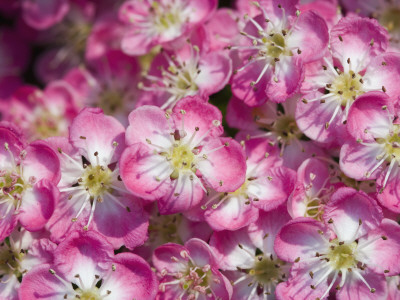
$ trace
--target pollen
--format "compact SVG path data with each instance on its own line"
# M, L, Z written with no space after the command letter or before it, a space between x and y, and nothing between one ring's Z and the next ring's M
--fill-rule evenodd
M331 246L330 251L327 255L329 262L334 269L338 270L351 268L356 265L355 252L357 246L357 242L353 242L349 244L341 243L336 239L331 242Z
M337 76L335 80L331 85L330 92L338 96L341 100L341 105L346 107L347 102L353 102L356 98L364 93L362 83L362 77L358 74L351 71L347 73L341 73Z
M194 166L195 158L196 160L195 154L194 154L189 146L185 144L178 144L177 146L173 147L172 148L172 152L168 158L171 160L172 168L173 166L174 170L170 177L174 179L178 178L180 172L190 171L194 173L196 171Z
M90 290L87 290L83 291L79 298L82 300L101 300L103 298L98 292L98 288L96 287Z
M97 197L101 195L110 189L109 185L110 186L112 182L112 171L108 167L98 166L100 165L94 166L89 165L85 170L83 175L82 180L79 184L84 186L87 190L91 196Z

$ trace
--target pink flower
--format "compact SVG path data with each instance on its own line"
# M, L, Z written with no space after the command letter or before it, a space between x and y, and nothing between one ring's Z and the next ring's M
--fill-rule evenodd
M174 299L191 300L199 298L202 299L231 299L232 293L232 286L225 276L218 271L219 265L212 250L208 244L201 240L193 238L186 242L184 246L176 244L170 243L161 246L154 251L153 258L153 263L160 278L159 293L157 299Z
M137 59L126 55L118 50L109 50L90 69L80 67L70 70L64 78L76 91L83 106L100 107L106 114L111 115L120 121L123 125L127 125L127 119L129 112L133 110L136 106L139 98L138 94L137 83L139 79L140 66Z
M128 29L122 40L122 50L126 53L132 55L143 55L149 52L153 47L158 45L165 46L172 46L172 42L186 34L195 27L204 23L212 14L217 6L217 1L213 0L198 1L194 0L175 0L171 1L165 0L150 1L146 0L142 1L140 5L134 0L130 0L125 2L121 7L119 13L120 19L127 24Z
M1 281L0 284L0 296L2 300L18 300L18 290L20 286L20 278L36 265L50 263L53 261L53 252L56 247L56 245L46 238L43 238L44 234L41 232L30 233L24 229L18 228L8 238L8 242L1 243L0 248L0 254L2 266L0 270Z
M22 86L16 90L8 101L0 104L0 110L3 116L3 120L13 122L22 129L29 140L44 139L55 135L66 136L72 120L78 113L80 107L76 91L63 80L52 82L42 91L32 86Z
M323 218L325 225L315 220L308 218L298 218L290 222L282 228L276 239L274 248L279 258L285 261L294 262L289 280L284 284L278 286L277 293L278 298L291 299L298 299L323 298L327 297L332 287L336 287L337 300L359 298L368 299L386 298L386 284L385 277L400 272L400 266L397 262L400 254L400 241L399 226L396 222L383 218L382 212L375 200L363 193L347 187L338 189L325 207Z
M51 216L58 201L59 193L56 185L60 179L60 163L54 151L43 141L36 141L28 145L26 145L17 132L9 125L4 122L0 124L0 195L0 241L3 241L13 230L18 222L26 229L30 231L37 231L43 228Z
M236 191L228 193L212 193L205 198L201 207L204 211L204 220L215 230L236 230L246 226L258 220L259 210L269 211L277 207L286 202L293 189L295 178L295 172L282 166L282 160L280 159L278 149L270 145L270 141L266 139L252 139L243 143L246 152L247 164L246 180Z
M316 156L324 156L324 151L311 141L304 141L303 136L296 123L295 114L298 96L288 99L280 105L282 109L278 109L277 103L267 102L261 106L253 107L249 107L241 101L234 97L230 100L227 110L227 121L230 126L248 131L248 135L242 138L250 139L266 137L272 143L280 146L280 155L283 159L283 166L296 170L305 159Z
M203 46L194 45L189 42L178 52L172 52L162 51L153 60L149 72L144 76L145 82L139 83L139 87L142 91L140 104L147 104L160 106L162 109L174 107L179 100L187 96L199 95L204 98L208 98L211 94L215 93L222 89L227 83L231 75L231 60L223 54L216 52L211 52L207 53ZM203 37L196 37L201 39Z
M114 254L112 245L105 241L104 236L94 232L80 232L74 231L68 237L58 245L54 252L54 261L49 264L38 265L24 276L19 292L19 298L24 299L45 299L66 298L95 299L106 297L110 299L120 300L136 299L141 300L154 299L157 287L157 280L149 265L141 258L131 253Z
M205 222L192 221L181 214L163 215L160 214L154 202L150 206L148 238L143 245L134 249L134 252L149 261L151 260L151 256L154 250L158 247L169 242L172 243L182 244L192 238L197 238L208 241L212 233L212 230L209 225Z
M126 187L132 194L147 200L159 200L158 204L161 214L182 212L197 205L207 191L206 187L210 186L218 192L228 192L235 191L243 184L245 177L245 159L243 150L239 143L229 138L219 138L223 130L221 124L222 116L218 109L196 97L187 97L179 102L174 108L172 112L165 112L158 107L150 106L143 106L133 111L129 116L129 125L127 129L126 140L128 147L123 153L119 163L122 179Z
M400 212L400 203L398 195L399 166L397 152L399 127L392 103L390 98L382 92L371 92L362 96L355 102L350 110L348 122L348 130L352 137L343 145L340 155L340 162L341 168L346 175L357 180L377 179L378 199L384 206L396 212Z
M70 7L68 0L21 0L22 14L24 21L30 26L36 29L41 30L46 29L61 21L68 12Z
M322 160L311 158L304 161L297 170L297 181L294 190L289 199L288 204L288 211L293 218L302 217L311 217L319 220L322 216L324 207L329 200L331 195L335 190L335 186L332 182L337 174L336 170L329 170L327 163Z
M368 91L384 91L393 98L397 98L400 94L400 90L397 83L400 79L400 55L396 53L383 53L387 47L388 39L386 31L374 20L352 16L343 18L331 31L331 47L333 58L327 56L317 64L309 75L306 89L307 93L297 107L296 118L300 129L309 137L320 142L328 143L337 142L337 136L345 136L346 131L343 124L346 124L349 110L351 106L358 97Z
M58 151L62 168L62 178L60 184L61 198L52 218L47 226L54 240L60 241L68 235L75 229L86 230L90 228L103 234L115 248L119 248L123 245L131 249L142 244L146 238L148 223L148 217L141 206L141 202L129 193L122 184L116 164L124 148L125 130L119 122L112 117L104 115L101 109L95 108L85 108L74 120L70 128L69 143L66 139L58 138L49 139L49 143Z
M268 99L274 102L283 102L297 92L303 79L303 64L320 58L323 54L328 42L328 30L324 20L312 11L301 13L297 10L297 1L289 1L282 3L277 0L255 2L261 14L253 18L247 15L244 16L249 20L245 28L241 33L246 39L242 45L231 47L231 49L238 49L241 53L243 62L241 67L234 72L232 83L232 91L234 95L250 106L257 106L263 104Z
M236 231L225 231L215 232L210 241L210 245L217 254L221 269L224 270L228 277L233 283L233 292L232 299L243 300L248 299L255 300L269 298L274 299L276 285L281 282L286 280L289 273L290 264L282 261L277 257L273 248L276 235L283 225L291 219L287 212L284 205L268 212L260 212L260 218L253 224L247 228L243 228Z

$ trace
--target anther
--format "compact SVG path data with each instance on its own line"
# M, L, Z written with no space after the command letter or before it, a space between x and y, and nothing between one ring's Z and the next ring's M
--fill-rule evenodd
M383 85L382 87L382 91L386 93L386 89Z
M338 36L338 37L341 42L343 42L343 39L341 35Z

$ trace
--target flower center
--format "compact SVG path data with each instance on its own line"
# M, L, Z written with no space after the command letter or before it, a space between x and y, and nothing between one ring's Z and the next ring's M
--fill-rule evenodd
M335 79L330 88L330 92L334 94L340 98L342 106L346 106L348 101L353 101L360 95L364 93L362 86L362 77L358 73L354 73L352 70L347 73L340 73Z
M189 171L195 173L196 169L194 164L195 162L195 155L187 144L174 144L171 154L166 157L170 160L171 164L174 169L173 173L172 173L170 178L175 179L179 177L179 173Z
M4 275L8 275L15 274L18 278L21 274L20 269L20 262L23 258L24 257L24 253L15 251L8 246L8 241L5 241L0 249L0 276Z
M338 270L351 268L355 266L356 262L354 253L357 246L357 242L353 242L349 244L346 244L335 239L331 243L330 251L327 255L330 264L334 269Z
M56 115L50 112L47 108L38 106L34 113L34 128L33 135L39 138L44 139L50 137L64 134L68 127L65 121L64 116L60 115Z
M152 2L151 10L154 14L154 25L157 30L161 33L168 30L172 27L176 27L180 26L183 22L181 17L182 13L181 13L183 8L181 5L177 5L177 1L171 1L174 2L166 7L158 2Z
M249 271L249 274L255 277L256 281L262 284L266 284L271 282L275 282L276 280L280 280L280 270L277 266L278 261L276 261L269 259L262 255L261 255L257 257L256 262L254 266L254 268ZM284 262L280 261L279 260L280 264L285 264Z
M177 233L182 220L182 216L178 214L176 215L161 215L157 214L157 216L151 216L149 224L149 237L148 241L154 246L158 246L166 243L171 242L182 244L182 241Z
M11 204L16 208L18 207L18 203L21 201L22 197L25 187L24 181L17 172L7 171L0 171L0 204L7 202L11 205Z
M274 123L273 128L277 135L277 136L286 141L290 141L292 139L300 139L302 135L302 133L299 129L296 123L294 116L288 115L281 115L281 116L277 118L276 122Z
M265 53L261 53L264 54L270 57L274 58L278 58L283 54L289 56L293 56L292 52L285 49L285 39L283 35L278 33L271 33L271 34L262 38L262 42L264 43L265 47Z
M116 89L106 88L101 91L101 92L99 96L99 103L98 105L103 109L104 113L108 115L114 113L120 109L124 107L124 96L122 91Z
M90 195L96 197L101 195L109 190L113 180L112 175L112 171L108 167L98 166L100 165L94 166L90 165L86 167L86 168L82 177L82 181L78 183L86 188Z
M82 300L101 300L103 297L99 294L98 289L96 287L89 290L82 291L82 293L79 298Z

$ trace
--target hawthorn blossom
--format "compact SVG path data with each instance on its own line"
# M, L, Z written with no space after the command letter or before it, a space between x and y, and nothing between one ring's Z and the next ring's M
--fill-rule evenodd
M59 81L54 81L47 85L43 91L31 86L22 86L18 88L7 102L0 102L0 111L5 121L12 122L24 131L24 134L32 140L39 138L44 139L55 135L66 136L68 132L68 127L71 123L73 118L79 113L80 106L76 92L67 84L61 80Z
M120 8L119 15L120 19L127 25L128 29L122 39L122 50L129 55L143 55L149 52L155 46L159 45L173 47L172 43L184 35L188 33L195 27L202 24L210 17L217 7L217 0L211 0L198 1L194 0L175 0L171 1L165 0L158 0L154 1L144 0L140 0L140 5L137 1L132 0L124 2Z
M220 267L233 282L233 299L248 299L252 300L261 299L275 299L275 289L278 284L287 280L290 268L290 264L280 260L273 249L275 237L282 226L286 224L290 219L285 207L281 206L268 212L260 212L260 218L254 223L245 228L240 229L236 231L222 231L214 233L210 241L210 245L216 252L220 262Z
M341 149L340 158L340 162L341 168L345 174L354 179L361 180L376 179L378 195L377 196L382 205L396 212L400 211L399 207L400 203L398 196L398 182L399 178L398 171L398 131L397 116L393 108L393 104L388 96L382 92L370 92L360 97L353 105L349 112L348 127L352 138L347 140Z
M297 125L295 114L297 104L298 96L292 98L288 98L285 103L279 104L268 102L260 106L252 107L247 106L241 101L234 97L230 100L227 110L227 121L230 126L248 131L246 139L260 138L264 137L270 140L272 144L276 144L280 146L280 155L283 159L283 166L296 170L305 159L315 156L325 156L324 151L314 143L309 141L305 141L303 134Z
M54 151L43 141L36 141L28 145L24 141L17 130L8 124L4 122L0 124L0 195L0 241L3 241L13 230L17 225L18 222L26 229L30 231L37 231L43 228L51 216L58 201L59 192L56 186L60 179L60 163Z
M270 141L258 138L243 142L246 153L247 163L246 179L240 188L233 192L217 193L211 193L205 197L200 208L204 210L204 220L215 230L236 230L256 221L259 217L259 210L269 211L279 206L287 200L293 188L295 177L295 172L289 169L282 167L282 160L279 156L277 148L270 145Z
M212 250L209 245L200 239L192 238L185 243L184 246L176 244L170 243L161 246L154 251L153 258L153 263L160 279L158 299L179 299L183 300L202 299L231 299L232 293L232 286L226 277L218 270L219 264Z
M59 185L61 196L55 211L47 226L53 239L58 242L65 238L74 230L95 230L106 236L108 240L116 249L124 245L130 249L142 244L146 238L145 234L148 226L148 216L143 210L141 203L138 199L132 197L122 184L118 168L116 164L120 155L124 148L125 130L117 120L109 116L105 116L100 108L85 108L73 121L70 129L69 140L61 138L49 139L49 142L59 155L61 163L62 177Z
M18 300L18 290L20 286L20 279L32 268L36 265L46 263L52 262L53 258L53 252L56 247L56 245L45 237L47 235L42 231L32 233L19 227L15 229L9 237L0 244L0 261L1 265L0 270L0 275L1 279L0 284L0 298L6 300Z
M125 300L132 299L145 300L154 298L157 287L157 280L149 265L140 257L131 253L121 253L114 256L113 247L97 232L80 232L74 231L54 249L54 260L50 263L38 265L26 274L23 278L19 292L19 298L28 300L40 298L45 299L73 299L77 298L84 299L106 299Z
M158 200L159 209L162 214L168 214L182 212L199 204L204 194L208 193L207 189L208 185L219 192L229 192L234 191L242 185L245 179L245 159L243 150L239 143L229 138L221 138L222 128L221 123L222 117L218 109L196 97L187 97L179 102L174 108L172 112L165 112L156 106L143 106L133 111L129 116L129 124L126 135L126 142L129 147L123 153L119 163L122 179L127 189L134 195L150 201Z
M363 299L371 299L384 298L387 292L385 276L390 276L396 274L400 271L400 267L397 263L400 251L400 243L399 226L396 222L383 218L382 212L376 201L362 192L358 192L351 188L344 187L338 189L325 207L323 216L324 224L310 218L296 218L283 227L277 236L274 247L280 260L294 262L289 280L284 284L278 286L277 293L278 298L293 299L326 298L333 286L335 286L337 299L353 299L362 295Z
M139 89L143 91L139 100L141 105L147 104L160 106L162 109L174 107L178 101L187 96L199 95L204 98L208 98L211 94L215 93L222 89L227 83L230 77L232 68L230 59L221 53L215 52L207 52L203 46L199 46L189 41L183 48L175 52L162 51L153 60L149 70L144 76L145 81L139 83ZM202 39L201 36L196 38Z
M313 11L299 12L296 1L283 2L274 0L270 1L253 2L259 9L260 15L253 17L245 15L249 22L241 33L247 40L240 45L228 48L237 50L241 52L243 62L241 67L234 71L232 82L232 91L235 96L250 106L257 106L263 104L267 99L280 103L292 96L298 91L303 78L303 64L316 60L321 57L329 39L327 26L324 20Z
M305 91L311 91L306 94L299 103L296 110L296 118L300 128L306 135L315 140L326 143L331 143L339 136L345 136L346 131L343 124L346 124L350 107L359 96L369 91L383 91L395 99L399 97L400 91L397 83L400 78L400 70L398 66L400 62L400 55L396 53L385 53L388 41L387 32L374 20L352 16L341 19L339 23L332 28L331 35L331 46L333 58L327 56L315 65L316 70L311 70L305 86Z

